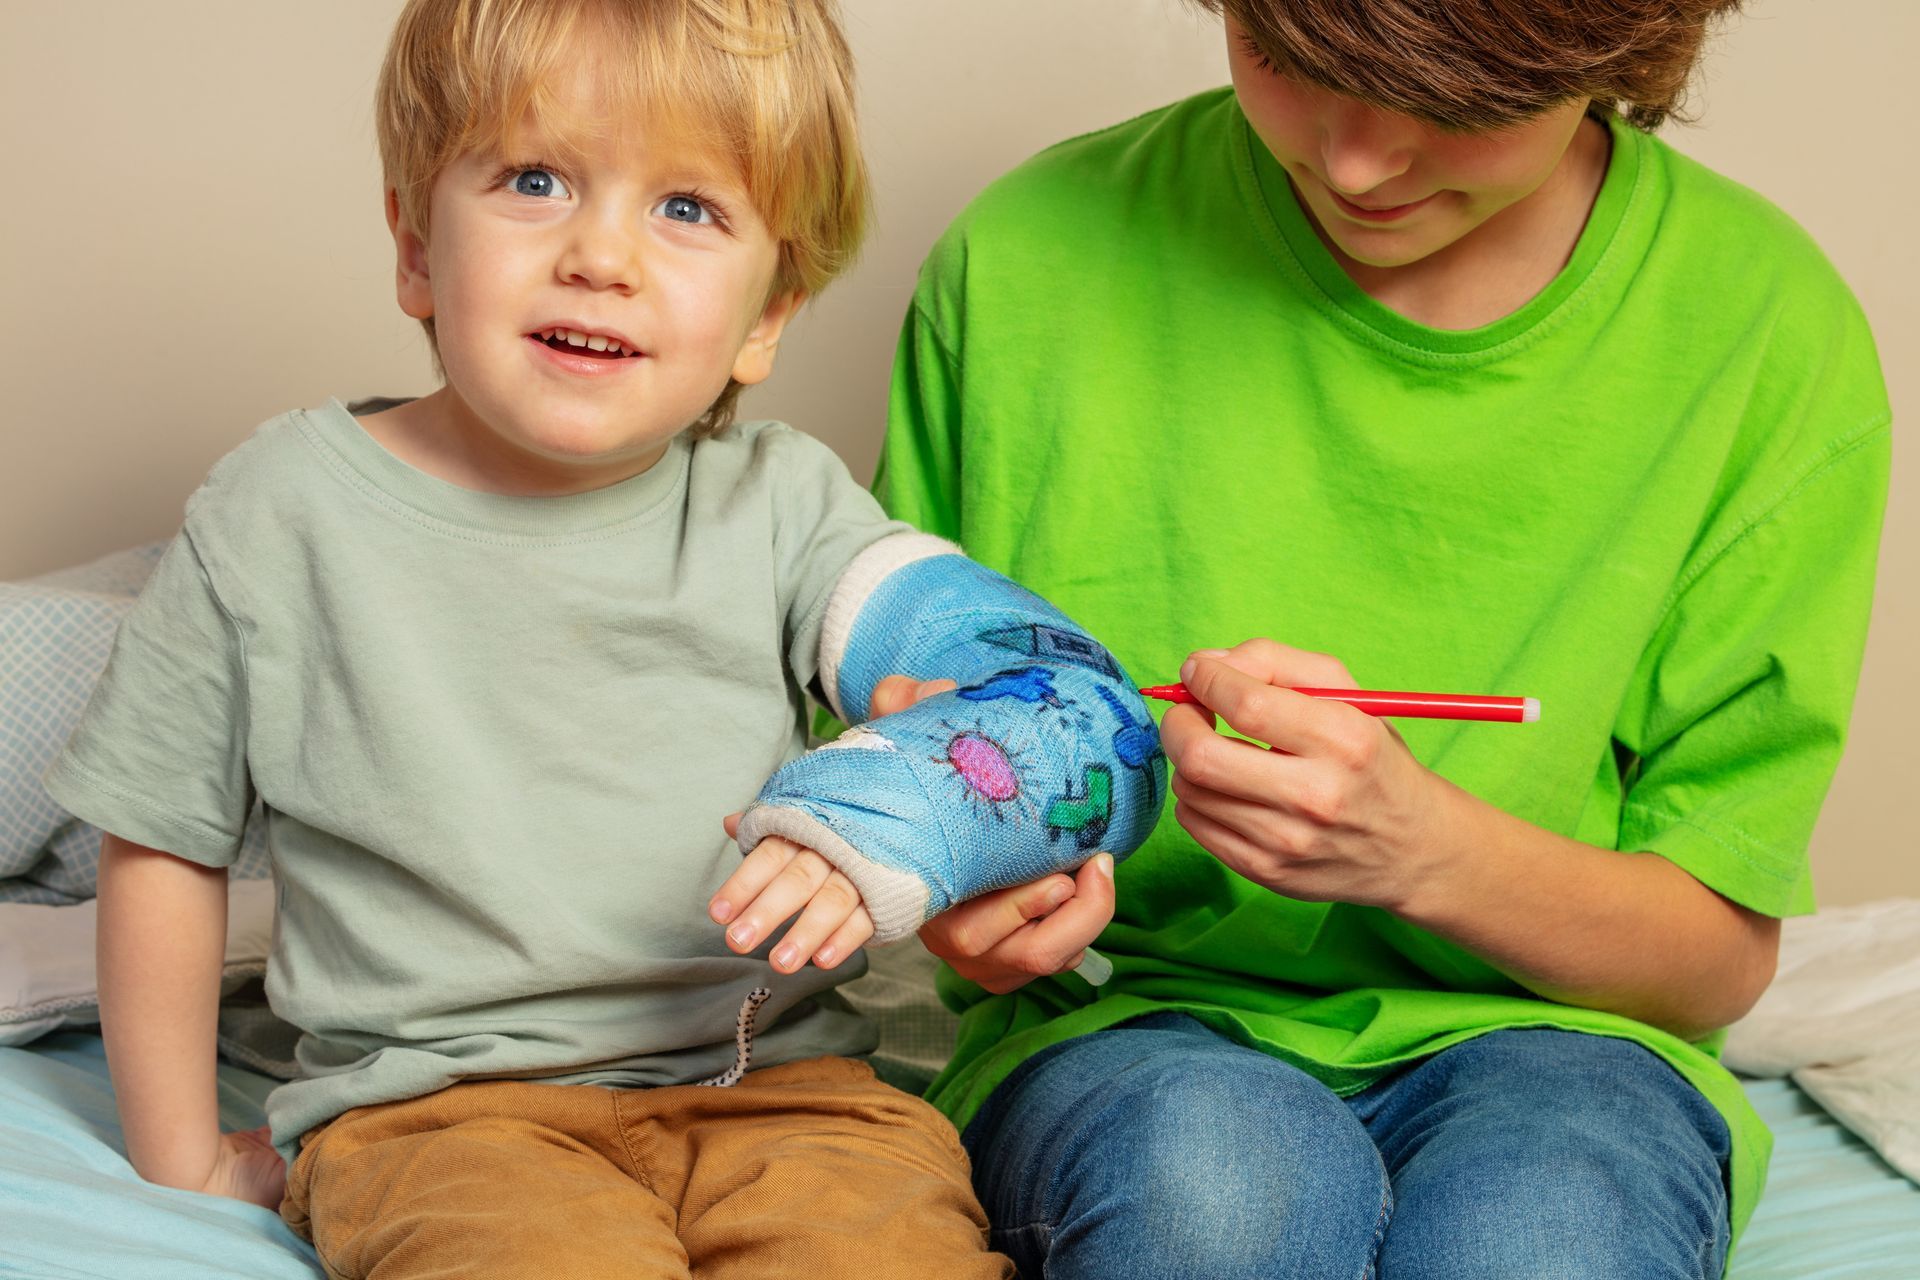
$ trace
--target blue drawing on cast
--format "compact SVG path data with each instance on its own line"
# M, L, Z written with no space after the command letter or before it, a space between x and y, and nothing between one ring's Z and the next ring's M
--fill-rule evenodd
M1161 755L1158 735L1153 722L1150 718L1144 722L1136 721L1116 696L1106 686L1096 686L1096 692L1112 711L1123 727L1113 735L1113 744L1117 757L1128 767L1156 772L1156 761Z
M1031 623L989 630L977 634L979 640L1026 656L1084 667L1114 680L1122 680L1122 673L1108 652L1090 637L1045 624Z
M1052 673L1045 667L1025 667L998 673L979 684L957 689L960 698L975 702L988 702L1006 698L1015 698L1027 704L1042 703L1057 709L1067 705L1054 687Z

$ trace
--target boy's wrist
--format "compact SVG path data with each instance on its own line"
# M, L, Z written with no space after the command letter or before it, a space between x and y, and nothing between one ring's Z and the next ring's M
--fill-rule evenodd
M1519 821L1433 772L1423 769L1429 792L1424 809L1426 817L1402 863L1408 868L1391 901L1381 904L1399 919L1436 934L1448 937L1498 908L1518 876L1524 875L1529 849L1524 841L1514 841L1505 825Z
M156 1185L197 1192L205 1191L217 1168L221 1134L217 1125L205 1133L177 1134L159 1143L150 1143L136 1155L133 1146L129 1143L129 1158L135 1170L143 1180Z

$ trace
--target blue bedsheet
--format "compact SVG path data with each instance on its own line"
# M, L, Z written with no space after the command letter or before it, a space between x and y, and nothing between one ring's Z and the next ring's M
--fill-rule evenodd
M96 1033L66 1032L21 1049L0 1049L0 1276L25 1280L312 1280L322 1274L310 1250L272 1212L232 1201L161 1189L138 1181L124 1157L101 1041ZM1911 1280L1920 1275L1920 1189L1902 1178L1793 1086L1783 1081L1755 1081L1748 1091L1778 1138L1768 1188L1731 1271L1732 1280ZM262 1123L260 1104L273 1082L265 1076L222 1064L219 1091L223 1124L241 1129Z
M139 1180L126 1160L101 1038L94 1032L63 1032L21 1048L0 1048L0 1277L40 1280L315 1280L323 1275L310 1247L285 1226L276 1213L242 1202L161 1188ZM262 1101L275 1082L263 1075L224 1063L218 1068L222 1125L247 1129L263 1123Z
M1786 1080L1748 1081L1747 1092L1776 1138L1764 1196L1735 1257L1730 1280L1913 1280L1920 1275L1920 1189L1897 1172L1799 1089Z

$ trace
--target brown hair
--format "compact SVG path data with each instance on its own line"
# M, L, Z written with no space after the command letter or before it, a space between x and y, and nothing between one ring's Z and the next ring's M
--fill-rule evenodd
M851 56L838 22L835 0L411 0L395 25L376 93L375 117L384 177L410 227L427 239L432 185L449 164L476 149L501 149L528 123L568 162L570 145L594 136L606 123L567 117L556 84L578 65L596 71L605 117L615 121L642 118L660 122L690 144L737 159L748 196L780 247L772 291L816 294L853 260L869 218L869 187L855 123ZM702 435L726 426L741 388L732 382L694 427ZM422 322L439 363L433 321Z
M1649 131L1678 112L1712 20L1739 8L1742 0L1192 0L1204 9L1230 17L1242 27L1253 47L1280 70L1333 91L1451 129L1482 131L1510 126L1563 102L1586 96L1599 111L1619 111L1634 126Z

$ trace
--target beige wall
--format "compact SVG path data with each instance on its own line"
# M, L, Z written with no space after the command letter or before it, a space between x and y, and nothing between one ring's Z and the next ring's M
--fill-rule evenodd
M431 387L423 344L394 306L367 104L396 1L106 0L86 5L0 0L0 120L4 120L6 189L0 200L0 579L40 571L171 532L181 503L211 462L266 416L331 394L418 393ZM748 413L788 418L831 441L863 477L876 455L891 344L920 255L947 220L982 183L1046 142L1123 118L1224 79L1218 37L1172 0L843 0L863 74L865 117L880 199L880 228L862 264L792 334L779 376L747 401ZM1856 290L1875 324L1897 410L1919 404L1920 283L1912 221L1920 196L1908 110L1920 8L1909 0L1750 0L1751 14L1718 45L1700 101L1702 124L1670 133L1680 147L1770 195L1812 230ZM1815 842L1815 868L1827 903L1920 892L1920 847L1905 802L1920 773L1913 723L1920 718L1920 478L1909 450L1897 459L1880 590L1852 743Z

